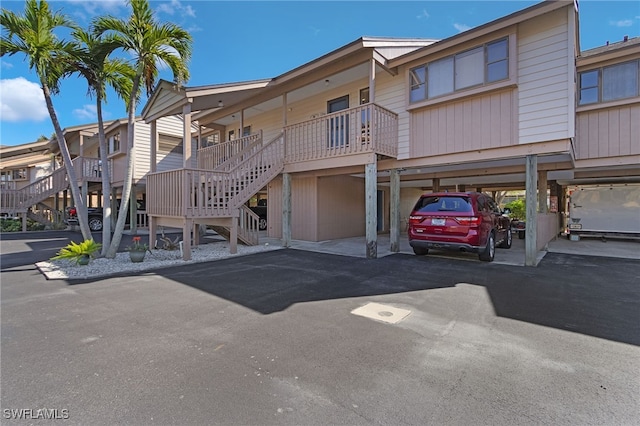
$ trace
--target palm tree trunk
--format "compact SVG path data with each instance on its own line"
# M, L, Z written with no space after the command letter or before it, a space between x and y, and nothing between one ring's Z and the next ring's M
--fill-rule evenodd
M108 258L115 258L119 246L121 241L126 219L133 178L133 169L135 157L134 136L134 128L136 101L136 95L138 92L141 76L139 71L134 78L130 99L128 103L127 147L127 165L122 196L117 220L112 241L106 256ZM130 220L137 220L132 216Z
M110 173L108 161L108 148L106 142L102 112L102 98L99 93L96 97L96 103L98 123L99 148L100 153L102 188L103 223L102 236L102 250L101 255L106 256L111 240L111 209L110 196L111 192L110 179Z
M87 209L81 195L76 174L64 136L53 105L49 88L45 81L41 77L41 82L46 104L56 135L59 147L67 174L73 198L77 212L77 215L81 231L84 240L92 239L91 231L88 225Z

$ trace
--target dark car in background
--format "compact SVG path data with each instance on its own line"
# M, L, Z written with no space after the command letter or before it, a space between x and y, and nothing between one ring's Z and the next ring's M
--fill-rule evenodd
M91 231L101 231L103 227L103 207L87 207L88 223ZM77 209L73 206L67 208L65 214L65 223L72 226L77 226L78 224ZM145 203L141 200L137 200L137 211L145 211ZM130 224L130 212L128 209L127 212L126 224ZM112 209L112 210L112 216L118 213ZM118 209L120 204L120 199L117 203ZM142 225L140 222L138 226Z
M267 199L259 199L256 206L250 208L255 214L259 216L259 230L267 230Z
M441 192L424 194L420 197L411 213L409 220L408 234L409 242L416 255L427 255L430 249L449 250L478 253L480 260L489 262L493 261L495 253L495 247L510 248L512 243L512 235L510 219L504 215L494 200L488 195L476 192Z

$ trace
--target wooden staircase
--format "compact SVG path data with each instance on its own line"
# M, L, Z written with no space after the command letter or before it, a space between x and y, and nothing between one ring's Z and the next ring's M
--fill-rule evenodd
M69 184L66 171L63 167L55 170L49 175L21 189L9 190L3 190L0 196L0 213L15 214L28 212L29 208L68 188Z
M149 174L147 178L147 214L154 216L162 223L164 217L172 220L179 217L193 220L194 222L218 227L216 232L229 239L230 227L226 225L216 224L216 219L228 219L237 220L238 239L248 245L258 245L258 216L244 205L247 201L284 169L284 134L281 133L266 144L259 138L247 144L241 149L236 150L234 154L218 162L199 162L200 166L212 165L214 169L182 169Z

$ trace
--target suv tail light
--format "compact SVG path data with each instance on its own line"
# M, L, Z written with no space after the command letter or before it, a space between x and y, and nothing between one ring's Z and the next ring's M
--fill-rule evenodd
M413 225L421 223L426 217L422 216L410 216L409 219L409 224Z
M77 210L75 208L71 208L69 211L69 215L72 216L76 216L77 214Z
M455 219L460 225L469 226L477 226L481 224L482 218L478 216L469 216L467 217L455 217Z

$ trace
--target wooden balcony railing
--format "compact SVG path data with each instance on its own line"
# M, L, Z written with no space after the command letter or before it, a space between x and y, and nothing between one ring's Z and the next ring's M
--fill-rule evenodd
M206 169L213 170L215 169L227 160L235 156L249 146L262 141L262 130L260 132L234 140L199 149L197 153L198 165L198 169Z
M397 143L398 121L397 114L372 103L333 113L314 119L285 127L285 163L291 163L337 157L347 155L373 152L393 157L397 157Z
M182 169L148 174L147 179L147 214L154 216L198 218L230 217L237 216L236 210L281 171L284 165L284 139L282 134L270 142L228 171L222 171L198 169Z

